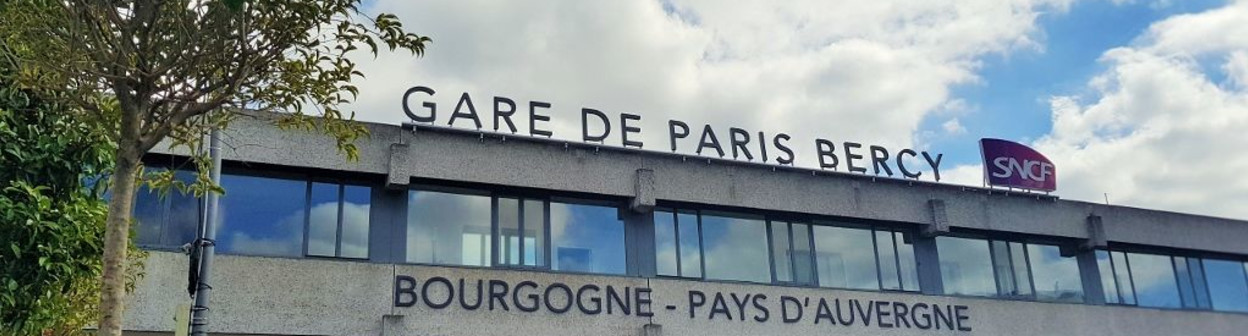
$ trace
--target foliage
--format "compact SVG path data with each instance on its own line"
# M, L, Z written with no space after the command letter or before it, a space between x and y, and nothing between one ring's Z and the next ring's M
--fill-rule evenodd
M0 292L0 334L27 335L48 331L54 334L74 334L96 319L106 206L102 196L102 184L87 183L106 173L110 167L113 147L100 126L74 119L64 106L42 98L30 90L15 89L0 73L0 168L0 216ZM141 267L133 267L129 282L133 284Z
M359 156L353 140L368 134L361 124L346 122L355 116L338 108L356 98L359 90L350 81L363 76L350 57L362 49L375 56L380 49L408 51L421 56L431 39L404 31L397 17L388 13L369 18L359 9L363 0L119 0L0 0L0 47L13 51L1 60L18 68L17 79L23 87L51 91L66 104L85 111L75 118L106 127L108 137L117 147L110 184L114 193L106 219L100 331L104 335L120 335L122 288L130 214L141 158L162 140L194 151L202 146L202 136L208 128L223 127L243 109L288 112L276 123L282 128L316 130L335 138L339 149L352 160ZM221 190L206 180L208 162L202 157L194 157L201 173L193 189L197 194ZM115 119L108 106L115 100L117 106ZM171 180L167 177L148 177L149 181Z

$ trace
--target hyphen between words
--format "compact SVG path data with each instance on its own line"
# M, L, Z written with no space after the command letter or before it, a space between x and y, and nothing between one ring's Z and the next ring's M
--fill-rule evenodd
M796 156L789 143L791 136L782 132L769 136L763 130L755 133L731 126L726 133L719 133L710 125L704 125L700 132L680 120L668 120L668 133L670 150L676 153L679 149L694 145L696 155L713 152L723 159L730 152L732 159L753 161L757 157L766 164L773 160L780 165L793 165ZM817 138L813 143L820 169L838 170L842 162L847 171L866 174L869 170L876 175L895 176L891 164L896 166L896 172L905 178L920 179L925 169L907 166L907 162L915 162L920 155L926 163L934 180L940 181L940 164L944 154L931 155L927 152L905 148L893 155L885 147L873 145L867 146L853 142L836 143L827 139ZM581 108L582 142L605 143L615 129L622 147L642 149L644 144L641 139L641 115L620 113L616 119L597 109ZM436 93L434 89L423 86L413 86L404 93L402 103L403 111L412 121L420 123L436 123L439 117L438 105L434 100ZM522 111L515 100L495 95L490 101L492 110L486 118L493 121L493 130L498 131L504 127L512 134L519 132L513 119ZM449 126L471 122L478 130L483 128L482 117L469 93L462 92L445 122ZM527 103L528 135L539 137L553 137L552 131L546 129L544 124L550 121L550 116L543 112L553 107L551 103L534 100ZM769 156L769 151L778 155Z

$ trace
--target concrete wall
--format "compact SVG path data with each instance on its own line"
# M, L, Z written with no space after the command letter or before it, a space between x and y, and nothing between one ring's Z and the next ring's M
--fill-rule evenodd
M653 171L653 197L662 200L922 224L934 221L928 200L943 200L950 227L990 230L1063 237L1088 238L1087 216L1101 216L1108 241L1241 254L1248 254L1248 222L1236 220L1062 200L944 184L878 178L862 175L767 167L761 165L653 152L625 151L605 147L598 149L584 144L534 140L470 132L421 128L415 134L392 125L366 124L372 137L358 141L359 161L351 162L338 152L331 138L310 132L278 130L262 117L239 119L225 134L225 160L368 173L401 185L415 178L471 182L630 197L636 194L635 177L639 168Z
M639 336L648 324L658 325L664 335L1006 335L1019 336L1042 335L1243 335L1248 328L1248 314L1161 310L1157 309L1011 301L895 293L871 292L677 280L561 274L542 272L361 263L355 262L232 256L217 257L210 331L218 335L564 335ZM585 284L651 289L651 317L639 316L635 301L629 314L585 314L575 308L559 315L544 307L525 313L513 306L509 310L481 308L466 310L457 302L438 310L419 303L407 309L393 306L394 275L413 275L419 283L436 276L470 283L478 279L502 280L513 286L528 279L542 288L561 282L574 290ZM177 253L153 252L147 261L146 275L129 301L125 327L133 335L157 335L171 331L174 307L185 300L186 257ZM814 324L819 299L839 301L844 308L850 301L893 301L911 305L921 303L933 306L957 305L966 307L964 326L971 331L919 329L915 326L881 328L875 315L871 326L863 326L860 318L852 325L831 324L825 318ZM780 306L783 295L802 303L803 318L785 324ZM764 295L758 304L769 311L765 323L755 319L763 314L751 299L743 310L731 299ZM690 291L699 291L708 297L707 304L690 313ZM725 295L725 312L710 319L715 293ZM447 292L431 285L430 298L444 298ZM562 295L551 295L556 308L568 302ZM797 306L790 302L790 317L796 316ZM523 294L542 293L538 290L526 290ZM896 318L884 317L884 321L896 323Z

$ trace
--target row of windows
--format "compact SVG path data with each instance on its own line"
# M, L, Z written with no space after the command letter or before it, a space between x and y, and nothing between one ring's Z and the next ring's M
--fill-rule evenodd
M219 184L228 192L219 199L219 221L216 248L221 253L290 257L310 256L367 259L369 242L371 187L331 181L313 180L307 177L272 177L230 174L224 174ZM134 209L137 235L135 242L141 246L176 247L192 241L199 226L202 201L190 195L172 191L162 195L145 187L137 192ZM175 171L175 178L187 183L193 182L195 175L185 171Z
M1155 307L1208 309L1227 311L1248 312L1248 264L1234 261L1111 251L1097 251L1098 268L1100 272L1106 301L1112 304L1135 305Z
M795 221L748 214L685 208L659 208L653 213L654 269L658 276L889 291L920 291L919 270L913 233L892 227L825 221ZM405 235L391 240L403 248L400 261L425 264L544 269L575 273L629 274L625 223L618 203L445 188L427 188L407 192L406 213L398 224ZM324 180L295 175L278 177L225 173L220 184L228 191L221 199L217 246L220 253L271 256L370 259L369 230L373 231L372 188L347 181ZM1087 302L1078 261L1057 245L1030 242L942 236L933 240L944 294L1065 302ZM1236 261L1097 250L1096 259L1106 302L1113 304L1248 312L1248 264ZM137 241L142 246L175 247L194 240L202 201L173 191L164 197L143 189L136 198ZM188 182L195 176L179 170L174 176Z

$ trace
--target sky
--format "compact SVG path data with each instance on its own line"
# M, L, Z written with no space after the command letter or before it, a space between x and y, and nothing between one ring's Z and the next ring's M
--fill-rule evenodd
M1248 142L1248 0L1133 0L732 1L690 0L612 1L555 0L538 2L378 0L366 2L365 13L395 13L409 30L433 38L423 58L400 52L358 57L361 95L350 107L359 120L397 124L408 120L402 109L403 93L414 85L436 89L432 98L418 94L409 103L434 102L438 107L437 125L445 126L462 93L470 94L486 130L492 130L495 95L515 100L519 135L529 132L528 108L531 101L549 102L547 129L558 139L581 141L581 108L593 108L612 118L615 129L605 144L620 146L619 115L625 113L641 115L639 138L647 150L668 151L668 119L687 122L693 135L679 143L678 152L693 153L704 126L709 125L728 151L729 128L737 127L768 140L782 132L790 135L797 166L818 168L814 138L883 146L896 152L904 148L943 154L940 182L980 186L983 181L977 139L991 137L1023 142L1044 154L1056 164L1061 198L1235 218L1248 219L1248 155L1240 155ZM469 119L459 119L452 127L476 128ZM768 148L772 164L778 151Z

